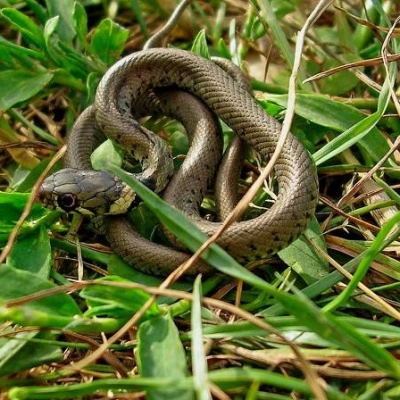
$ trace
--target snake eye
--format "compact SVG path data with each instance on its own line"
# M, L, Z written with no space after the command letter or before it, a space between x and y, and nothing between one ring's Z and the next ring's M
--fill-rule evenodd
M61 195L60 195L57 201L60 208L67 212L74 211L76 208L78 203L77 202L77 196L71 193L66 193Z

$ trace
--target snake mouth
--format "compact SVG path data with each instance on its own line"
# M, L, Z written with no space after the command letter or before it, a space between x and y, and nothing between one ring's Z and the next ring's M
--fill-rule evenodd
M57 209L57 203L55 198L54 197L54 186L52 181L48 176L42 183L40 187L39 192L37 196L37 200L40 204L46 208L54 210Z

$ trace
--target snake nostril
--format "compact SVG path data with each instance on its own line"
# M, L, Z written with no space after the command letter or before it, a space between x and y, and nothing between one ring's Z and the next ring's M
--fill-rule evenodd
M77 200L77 196L71 193L67 193L60 195L57 201L58 204L60 208L67 212L74 211L77 207L78 203Z

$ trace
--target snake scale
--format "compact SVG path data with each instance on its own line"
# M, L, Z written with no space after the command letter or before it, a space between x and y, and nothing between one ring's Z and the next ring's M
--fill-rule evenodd
M78 120L70 137L66 164L69 168L52 175L42 184L41 201L50 207L73 211L92 207L96 211L101 203L112 209L114 202L126 196L125 187L117 179L106 172L92 172L81 169L90 169L89 155L93 147L106 136L128 150L134 158L141 160L143 171L139 178L156 191L162 191L172 172L172 158L165 142L141 126L136 120L150 111L160 113L160 109L190 125L187 130L198 128L199 123L189 105L185 108L178 105L189 104L190 100L179 100L180 93L184 93L202 103L201 121L209 121L209 125L215 126L215 116L223 121L263 159L267 160L275 149L281 130L280 123L266 114L253 97L226 69L209 60L184 50L157 48L139 51L120 60L106 72L98 87L94 105L88 108ZM218 243L240 262L246 262L262 255L270 254L286 246L303 232L315 210L318 197L318 186L315 167L308 153L297 139L290 133L275 168L279 190L276 200L268 210L254 219L237 222L231 225L219 239ZM102 222L109 244L121 257L138 269L156 274L167 275L190 256L184 251L153 243L141 237L125 216L105 216ZM210 236L221 224L201 219L198 213L199 204L209 182L209 170L214 170L220 158L208 150L200 156L195 149L186 159L187 164L185 173L181 173L166 189L166 196L177 208L185 208L189 202L192 211L186 211L199 228ZM207 266L200 262L189 273L207 271ZM210 139L198 139L197 148L202 148ZM83 186L89 180L90 194L84 194ZM219 149L217 141L207 149ZM196 167L190 167L190 161L197 159ZM100 188L94 189L95 180L99 181ZM207 165L198 167L205 159ZM111 191L114 197L110 200L108 195Z

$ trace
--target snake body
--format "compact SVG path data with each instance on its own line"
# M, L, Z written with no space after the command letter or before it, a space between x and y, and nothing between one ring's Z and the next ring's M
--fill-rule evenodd
M68 165L77 168L87 168L89 148L102 137L102 131L111 139L129 150L135 158L142 160L143 168L142 179L156 191L161 191L172 172L172 160L164 141L140 126L133 116L138 117L145 113L145 104L156 109L163 101L161 96L170 96L168 102L178 96L178 92L157 95L165 90L177 90L187 92L203 103L212 113L203 118L214 121L214 115L223 121L256 152L264 159L268 159L275 149L281 129L279 122L267 115L248 91L223 68L210 61L183 50L158 48L140 51L122 59L109 69L99 84L94 105L74 130L70 144ZM315 210L318 194L318 187L315 168L307 151L293 135L289 135L275 168L279 189L276 201L265 213L253 219L233 223L217 242L240 262L246 262L260 256L275 252L290 243L303 232ZM187 253L151 243L141 237L124 216L112 216L105 219L106 236L112 248L128 262L141 270L166 275L189 257ZM212 167L207 164L196 176L189 166L187 171L174 181L166 191L166 196L175 206L182 208L190 201L188 193L204 192L203 183L208 184L209 169L215 169L217 156L210 155ZM190 216L201 230L211 236L220 224L201 219L197 212L189 211ZM52 192L53 199L57 200L59 193L55 194L62 179L59 175L56 181L53 177L44 192ZM179 112L179 105L174 105L175 112L180 113L183 120L191 121L191 112L184 109ZM199 264L191 273L207 270L203 264ZM199 201L197 197L191 210L197 210ZM195 153L189 160L197 157Z

